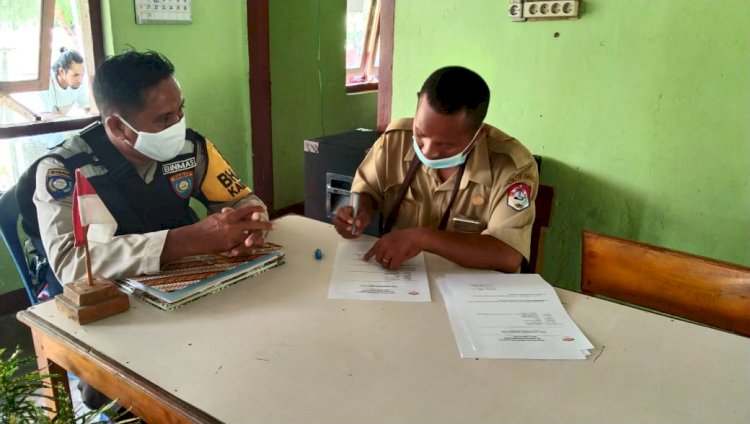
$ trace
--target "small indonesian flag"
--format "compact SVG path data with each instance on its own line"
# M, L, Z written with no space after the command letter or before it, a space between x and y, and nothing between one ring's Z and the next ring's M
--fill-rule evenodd
M73 203L73 215L75 246L83 246L87 239L94 242L105 243L111 240L117 228L117 223L96 192L88 180L81 174L80 169L76 169L75 174L75 185Z

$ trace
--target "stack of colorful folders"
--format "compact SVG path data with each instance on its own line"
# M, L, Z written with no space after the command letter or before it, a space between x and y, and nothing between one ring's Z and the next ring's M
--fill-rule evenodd
M124 290L164 310L171 310L204 296L213 293L239 281L253 276L284 263L284 253L281 246L269 243L248 255L232 257L220 255L208 255L190 256L164 265L160 273L123 278L116 281Z

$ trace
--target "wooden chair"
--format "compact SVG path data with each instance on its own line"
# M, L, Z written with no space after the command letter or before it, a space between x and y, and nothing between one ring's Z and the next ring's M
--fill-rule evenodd
M530 257L528 263L522 264L522 272L527 273L541 273L543 263L544 245L546 230L549 226L554 196L554 187L540 184L535 202L536 214L532 228Z
M592 295L601 295L740 334L750 337L750 269L729 263L605 235L584 231L582 245L582 293Z

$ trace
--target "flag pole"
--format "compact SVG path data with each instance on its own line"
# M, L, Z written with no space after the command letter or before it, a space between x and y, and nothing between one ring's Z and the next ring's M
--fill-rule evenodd
M85 260L87 275L87 283L89 286L93 286L93 278L91 268L91 264L89 248L87 239L85 239L84 242L85 256Z

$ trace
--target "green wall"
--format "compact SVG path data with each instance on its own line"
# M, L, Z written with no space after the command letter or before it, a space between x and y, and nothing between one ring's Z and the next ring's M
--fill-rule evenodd
M535 153L544 156L541 182L555 186L556 196L545 252L544 278L560 286L577 289L580 284L580 232L584 228L750 266L750 67L750 1L727 0L719 8L714 0L671 0L585 1L582 19L570 21L514 23L506 17L507 1L397 0L395 31L393 117L413 115L415 104L414 94L428 74L442 65L459 64L473 69L485 77L493 93L487 121L517 137Z
M0 250L0 295L18 289L23 288L23 285L8 252L4 247L4 244L0 244L3 246Z
M345 25L346 0L270 0L270 34L272 105L273 156L275 208L281 208L304 200L304 167L303 140L360 128L375 128L377 99L375 92L352 95L345 94L344 46L346 30Z

